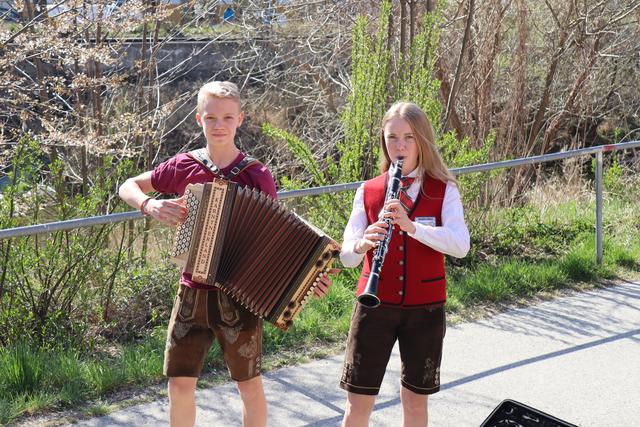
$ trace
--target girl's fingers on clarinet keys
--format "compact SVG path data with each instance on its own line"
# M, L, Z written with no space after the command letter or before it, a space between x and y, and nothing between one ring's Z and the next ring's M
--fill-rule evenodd
M368 233L363 236L364 239L373 243L373 242L381 240L384 238L385 231L384 230L380 230L378 231L372 231Z
M365 236L356 243L355 248L355 252L361 254L368 252L370 249L376 246L378 242L367 238Z
M384 221L380 221L370 225L365 231L364 236L365 238L369 237L374 239L372 240L380 240L379 237L380 235L384 236L386 234L388 226Z
M395 205L396 206L400 206L400 200L398 199L389 199L385 204L385 209L389 210L390 209Z

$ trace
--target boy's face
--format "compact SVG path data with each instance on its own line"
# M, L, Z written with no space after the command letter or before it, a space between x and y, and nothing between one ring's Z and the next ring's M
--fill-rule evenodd
M220 98L209 96L205 101L201 112L196 114L196 119L199 125L202 129L208 143L217 145L234 144L234 140L237 128L242 124L244 116L240 110L240 106L235 100L226 98Z

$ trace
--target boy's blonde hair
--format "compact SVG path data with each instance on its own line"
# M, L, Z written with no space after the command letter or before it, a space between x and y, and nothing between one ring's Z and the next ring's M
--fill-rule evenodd
M197 113L202 113L206 99L209 97L232 99L238 103L239 109L241 103L239 90L236 84L228 81L215 81L204 84L199 90L197 102Z
M416 104L409 102L397 102L391 106L384 116L382 120L380 136L381 145L384 155L381 159L381 171L386 172L390 166L391 160L386 148L384 133L384 128L387 122L396 117L403 119L409 124L414 134L418 149L418 166L420 174L425 173L434 178L446 182L450 181L456 184L456 178L449 170L444 163L435 142L435 133L432 126L424 112Z

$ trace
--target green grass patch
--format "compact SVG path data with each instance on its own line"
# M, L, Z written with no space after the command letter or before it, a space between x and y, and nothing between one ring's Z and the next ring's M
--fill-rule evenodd
M448 286L449 298L456 304L468 305L479 302L495 302L513 299L518 296L529 295L541 291L556 288L565 283L568 277L565 271L557 265L552 263L531 264L525 261L511 260L494 265L481 265L476 268L450 275Z
M81 355L77 350L63 349L40 349L23 346L0 348L0 424L8 423L22 416L50 410L67 408L82 402L108 395L116 390L129 385L139 386L157 382L162 373L164 342L164 334L161 329L150 334L143 342L129 345L122 348L121 353L114 356L101 356Z
M93 405L86 409L85 414L91 417L97 417L101 416L106 415L111 412L111 405L101 404L95 404L97 405Z

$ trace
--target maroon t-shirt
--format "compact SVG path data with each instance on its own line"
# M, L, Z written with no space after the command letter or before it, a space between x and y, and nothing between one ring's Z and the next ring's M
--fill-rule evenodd
M194 184L211 182L215 175L207 168L185 153L181 153L160 164L152 171L151 182L154 189L161 193L183 195L188 184ZM257 189L276 199L277 195L275 183L270 171L261 163L251 165L231 180L243 186ZM183 273L181 279L181 283L190 288L214 290L211 286L192 281L191 274ZM232 168L239 164L246 155L241 152L231 164L220 170L225 177Z

